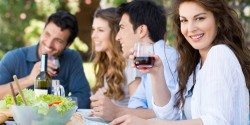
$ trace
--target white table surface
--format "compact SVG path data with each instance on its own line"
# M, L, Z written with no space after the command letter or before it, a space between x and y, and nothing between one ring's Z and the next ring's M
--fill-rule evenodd
M85 116L84 121L84 125L108 125L108 122L105 122L102 118L98 118L96 121L93 117L93 120L91 120L85 117L88 117L91 110L92 109L78 109L77 112L80 112L83 116L84 118Z

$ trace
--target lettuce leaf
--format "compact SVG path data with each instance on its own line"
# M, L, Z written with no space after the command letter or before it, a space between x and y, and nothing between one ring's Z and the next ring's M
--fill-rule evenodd
M29 89L23 89L22 91L27 102L28 106L31 106L37 109L39 114L47 115L48 111L49 113L50 108L55 108L58 113L63 114L76 106L76 103L70 99L67 99L69 98L53 95L41 95L36 97L34 91ZM9 108L13 105L14 105L14 100L12 96L10 95L6 95L3 100L0 101L0 109L4 109ZM17 105L25 105L22 99L20 94L19 94L16 96L17 100ZM58 104L53 104L52 106L48 106L52 103L56 101L60 101L60 103Z

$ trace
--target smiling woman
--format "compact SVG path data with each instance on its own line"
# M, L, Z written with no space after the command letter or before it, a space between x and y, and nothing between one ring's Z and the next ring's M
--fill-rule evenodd
M118 41L115 40L115 37L118 31L119 27L118 28L119 18L115 8L110 8L106 9L98 9L95 13L93 22L92 27L92 35L91 35L93 46L94 59L93 59L96 78L96 83L92 90L95 94L99 89L104 88L106 89L105 95L113 99L122 102L124 106L125 105L127 104L128 98L127 88L123 86L125 86L125 76L124 78L125 61L124 57L122 55L121 47Z
M180 118L185 119L191 119L182 123L194 123L207 125L208 124L218 124L222 125L229 124L235 125L242 124L247 124L249 111L250 67L249 50L246 46L246 42L244 38L244 31L235 11L223 0L203 0L197 1L193 0L189 1L185 0L176 0L173 7L174 11L173 16L174 30L177 37L177 49L180 54L180 58L178 66L179 84L179 90L177 93L176 102L175 106L179 107L180 113ZM236 101L241 103L235 103ZM190 112L191 109L192 115Z
M157 90L153 87L153 108L156 116L162 119L167 119L167 121L159 120L151 120L147 121L133 116L124 116L115 120L111 124L111 125L125 123L135 124L180 125L178 124L187 125L247 125L249 122L249 100L250 78L250 51L246 46L246 42L244 38L244 31L235 11L226 4L225 0L175 0L173 6L173 16L174 30L176 37L176 42L177 50L180 55L177 70L179 77L178 81L177 92L171 92L171 94L164 94L168 90ZM149 72L152 79L156 79L151 83L156 82L161 83L155 76L159 76L163 72L160 68L158 72ZM170 95L171 98L163 104L156 100L167 99ZM155 63L159 65L160 60L156 58ZM169 121L169 119L176 120L181 120L179 121ZM162 95L161 97L154 95Z
M181 4L179 8L180 13L180 26L181 32L185 38L189 43L192 47L198 50L202 53L207 53L207 52L211 46L211 44L213 40L217 34L217 28L215 20L215 18L212 12L208 11L201 7L197 4L192 2L189 2L191 3ZM193 6L193 9L190 9L189 6ZM198 11L193 11L193 10L197 10Z

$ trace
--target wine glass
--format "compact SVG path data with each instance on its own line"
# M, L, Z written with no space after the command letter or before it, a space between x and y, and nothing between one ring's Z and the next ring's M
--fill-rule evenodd
M154 48L153 43L147 42L138 42L135 44L134 51L135 58L134 59L134 63L137 69L148 69L153 67L155 60L154 56L153 58L154 52Z
M49 56L48 59L49 60L57 67L53 70L55 70L57 74L59 73L60 65L59 59L57 57L53 56Z

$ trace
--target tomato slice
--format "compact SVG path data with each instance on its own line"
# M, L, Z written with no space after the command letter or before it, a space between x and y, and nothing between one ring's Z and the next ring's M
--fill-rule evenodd
M55 101L47 105L50 107L54 105L57 105L61 103L61 101Z

